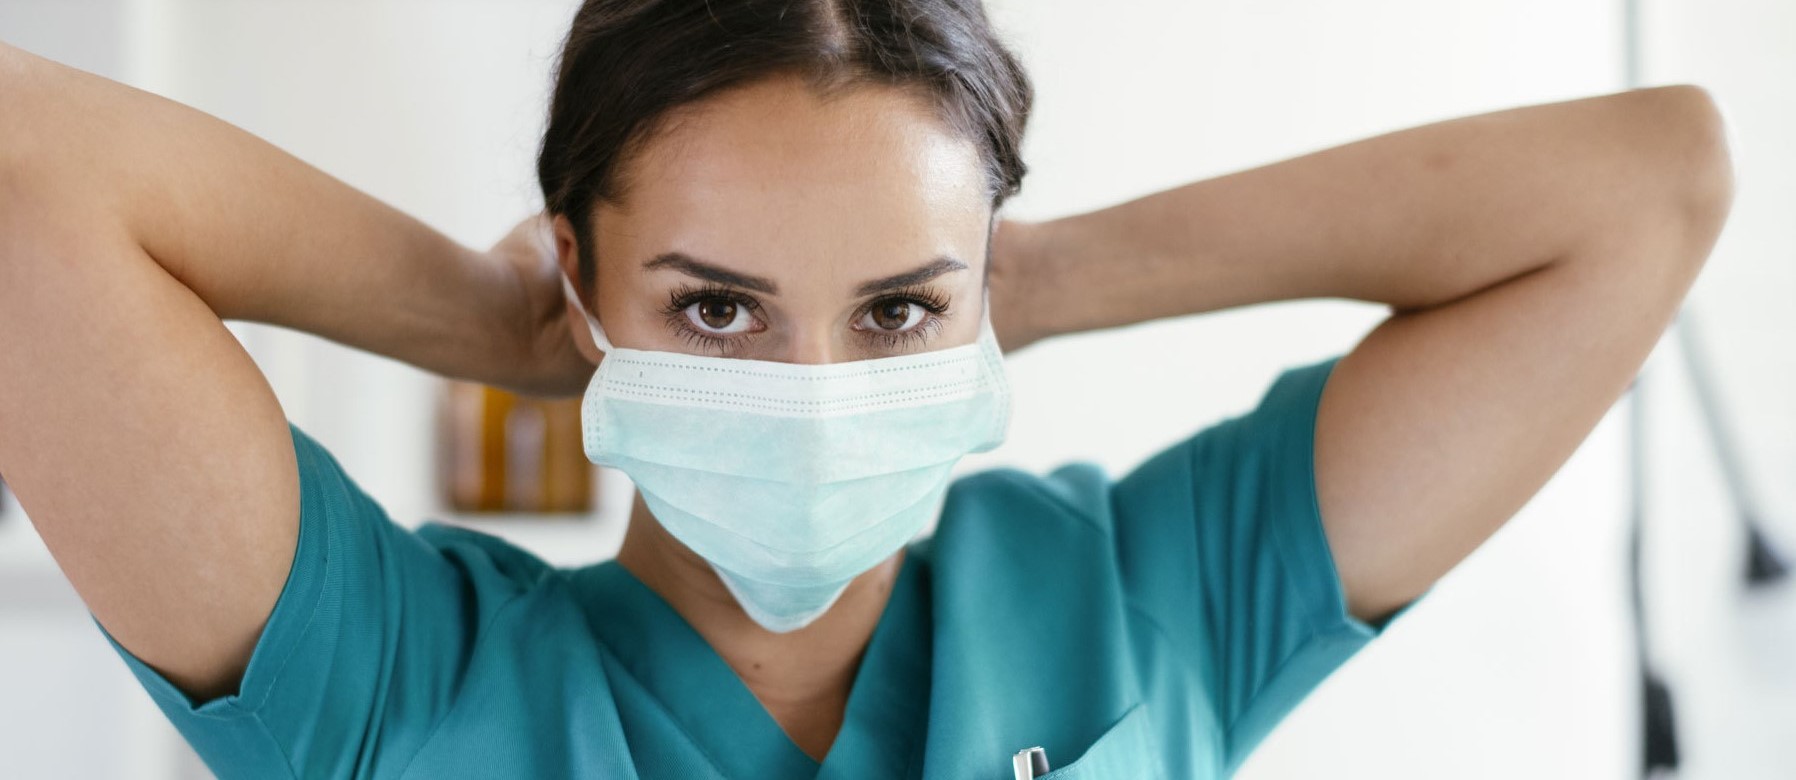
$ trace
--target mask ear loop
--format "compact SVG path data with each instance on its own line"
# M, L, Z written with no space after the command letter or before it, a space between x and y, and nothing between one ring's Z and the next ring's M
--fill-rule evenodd
M596 316L585 307L569 277L561 273L560 277L565 296L571 305L580 312L587 324L595 344L601 352L609 353L614 351L614 347L605 334Z

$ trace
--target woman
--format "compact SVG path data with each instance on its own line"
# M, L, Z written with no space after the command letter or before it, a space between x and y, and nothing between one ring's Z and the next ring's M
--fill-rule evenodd
M255 139L196 111L5 48L0 56L0 468L110 642L220 777L1002 777L1027 747L1067 778L1227 776L1286 711L1519 508L1566 459L1628 384L1700 269L1726 217L1733 189L1723 125L1707 93L1685 85L1508 110L1396 132L1051 222L1000 222L997 211L1020 184L1029 84L971 0L813 1L590 0L579 11L566 44L538 168L547 208L487 253L468 249ZM233 317L297 327L448 375L546 394L585 391L588 456L628 471L641 489L618 560L564 570L471 530L396 526L316 442L288 424L263 378L220 322ZM1009 405L997 352L1058 335L1281 299L1320 296L1383 302L1393 314L1345 356L1286 371L1251 412L1198 432L1117 481L1079 463L1042 476L998 469L948 480L954 461L1002 439Z

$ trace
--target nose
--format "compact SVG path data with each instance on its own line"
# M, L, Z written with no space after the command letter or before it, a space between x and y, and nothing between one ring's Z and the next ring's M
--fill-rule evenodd
M831 337L825 329L820 328L799 333L792 339L791 346L783 361L799 364L827 364L845 359L837 339Z

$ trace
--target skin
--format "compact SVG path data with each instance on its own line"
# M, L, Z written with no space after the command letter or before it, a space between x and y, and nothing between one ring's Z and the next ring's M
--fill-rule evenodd
M528 220L487 253L466 248L237 129L179 105L0 46L0 105L19 108L0 113L0 431L0 468L89 610L123 645L198 699L233 691L289 570L299 512L295 465L282 413L265 381L220 320L233 317L300 328L446 374L539 393L576 393L599 357L558 290L574 242L565 220ZM1627 386L1698 274L1725 221L1734 190L1724 123L1702 89L1679 85L1513 109L1402 130L1053 221L999 223L989 257L993 323L1008 349L1067 333L1289 298L1346 297L1388 304L1393 314L1339 362L1319 401L1315 476L1325 529L1353 614L1374 622L1415 597L1497 529L1555 472ZM693 351L658 309L683 274L641 263L674 248L778 283L779 295L758 294L767 326L732 355L822 363L971 341L989 214L968 149L903 93L872 89L822 103L792 83L769 82L698 105L638 158L626 203L599 207L597 289L584 291L618 344ZM637 505L620 559L699 630L805 752L821 758L839 730L852 674L888 596L897 557L864 574L816 625L782 636L749 623L711 574ZM945 252L969 266L938 277L951 313L926 343L878 346L857 330L860 282L913 268Z

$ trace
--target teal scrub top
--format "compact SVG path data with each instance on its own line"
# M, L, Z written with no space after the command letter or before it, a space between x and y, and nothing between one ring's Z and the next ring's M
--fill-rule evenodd
M413 532L393 522L316 441L292 427L302 492L298 545L291 571L235 694L196 702L106 636L170 720L220 778L843 778L1010 778L1013 753L1041 745L1058 778L1209 778L1229 776L1277 722L1323 679L1382 630L1349 616L1319 516L1312 473L1316 402L1337 357L1283 372L1253 410L1203 429L1114 481L1091 463L1073 463L1043 475L1001 468L959 476L951 485L934 535L912 543L851 689L844 725L821 765L799 750L726 664L670 606L614 561L561 569L491 535L432 522Z

